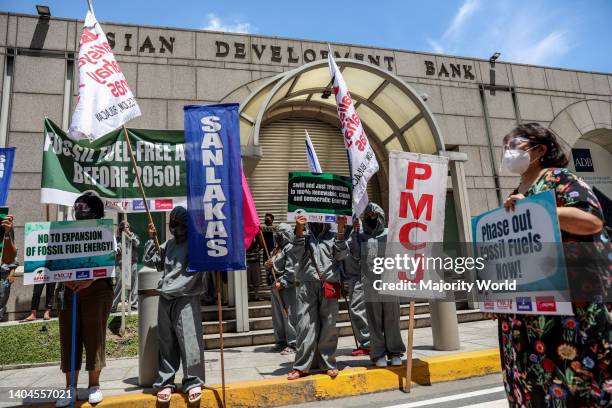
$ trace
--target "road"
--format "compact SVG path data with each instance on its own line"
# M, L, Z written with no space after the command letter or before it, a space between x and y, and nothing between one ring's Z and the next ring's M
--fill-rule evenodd
M504 408L508 406L500 373L487 376L435 384L431 386L423 386L413 385L410 395L398 390L325 401L320 401L288 406L296 408L318 408L322 407L337 408L370 408L374 407L387 408L460 408L464 407L481 408Z

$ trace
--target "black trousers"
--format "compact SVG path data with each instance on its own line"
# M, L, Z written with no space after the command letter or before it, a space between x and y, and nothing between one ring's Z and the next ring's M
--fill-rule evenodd
M31 310L38 310L42 293L44 286L46 289L46 297L45 310L49 309L49 310L53 308L53 299L56 283L47 283L45 284L40 284L34 285L32 300L31 305Z

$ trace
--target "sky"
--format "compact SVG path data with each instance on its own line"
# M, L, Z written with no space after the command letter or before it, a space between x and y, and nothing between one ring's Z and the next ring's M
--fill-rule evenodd
M184 0L94 0L94 10L99 21L236 32L420 51L488 59L495 52L501 52L500 61L505 61L591 71L612 73L612 0L424 0L366 1L358 0L337 2L316 0L296 1L236 0L232 1ZM83 19L86 12L86 0L0 0L0 11L36 14L35 4L49 5L53 16Z

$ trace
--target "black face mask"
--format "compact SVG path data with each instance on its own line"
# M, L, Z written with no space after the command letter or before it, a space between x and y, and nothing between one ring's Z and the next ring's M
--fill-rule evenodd
M371 229L375 229L378 223L378 219L376 218L371 218L367 217L364 219L364 223Z
M324 224L322 223L312 223L310 226L311 231L314 235L316 238L322 232L324 228Z
M73 207L74 211L74 218L77 220L96 219L96 214L87 203L83 202L76 202Z
M182 241L186 239L187 238L188 226L180 223L170 223L169 228L170 231L177 241Z

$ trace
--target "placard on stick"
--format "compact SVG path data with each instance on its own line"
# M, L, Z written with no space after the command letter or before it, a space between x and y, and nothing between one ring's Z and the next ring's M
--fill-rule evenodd
M347 223L352 223L352 204L351 200L352 186L350 177L326 173L294 172L289 172L288 189L288 214L287 218L289 222L295 221L296 216L302 215L306 216L309 222L335 223L338 216L347 216Z
M24 263L24 284L34 284L103 278L114 276L116 243L114 237L112 220L108 219L48 222L33 222L25 224Z

